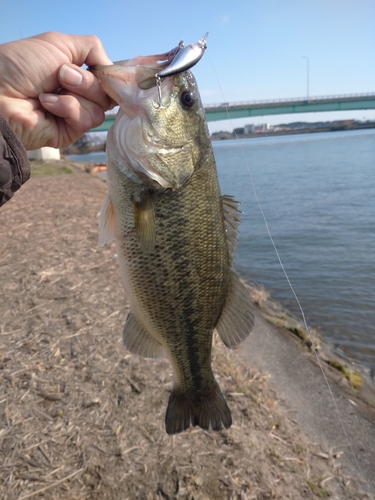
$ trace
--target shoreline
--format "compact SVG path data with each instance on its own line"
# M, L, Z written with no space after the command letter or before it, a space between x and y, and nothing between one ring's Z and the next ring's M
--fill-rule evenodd
M362 130L373 129L375 128L375 122L374 122L357 125L352 125L348 126L340 125L329 125L321 127L294 129L274 131L266 131L257 133L243 134L237 134L236 136L230 133L219 133L216 135L211 135L211 141L225 140L242 139L289 135L298 135L331 132Z
M347 395L354 399L375 425L375 385L369 369L359 363L337 353L333 346L322 337L318 332L319 325L315 327L309 327L309 333L297 317L281 303L271 297L273 291L265 289L262 285L256 286L248 282L241 277L242 281L248 289L253 302L257 306L262 317L271 325L286 332L291 342L299 346L304 355L313 363L318 364L314 351L314 345L320 361L328 371L333 380L338 381ZM94 168L89 164L83 164L78 166L85 171L96 176L106 183L106 179Z
M326 370L340 406L365 482L360 477L343 437L321 374L315 364L311 347L293 318L263 292L247 286L256 306L256 328L238 350L226 350L215 336L213 346L213 369L233 414L232 429L218 433L207 433L195 428L172 438L166 436L163 423L166 401L172 386L170 366L165 359L149 360L130 355L121 346L121 332L128 311L112 246L98 247L98 210L107 190L100 176L86 174L84 165L63 161L44 164L32 162L32 177L1 211L0 236L3 242L0 287L4 299L0 304L0 403L6 402L5 424L0 437L3 465L0 469L0 483L12 488L15 496L35 495L39 489L47 486L54 498L65 498L64 480L72 498L115 499L142 497L149 493L158 498L161 490L170 498L186 498L229 498L234 495L262 498L320 498L329 496L346 500L372 498L362 490L374 492L375 426L358 390L354 393L345 376L328 364ZM42 478L51 472L51 465L57 471L53 481L44 483ZM22 478L31 475L35 479L25 482Z
M268 306L270 310L278 311L281 318L285 315L288 319L284 321L274 318L276 322L276 326L281 326L289 330L301 339L308 334L305 329L301 324L302 320L297 318L298 311L293 311L272 296L272 290L268 290L260 283L258 284L252 283L241 276L240 271L235 271L240 275L241 279L249 288L253 292L255 296L264 295L267 297L267 301L274 306ZM326 345L325 350L331 352L333 358L337 361L331 361L337 365L337 369L343 373L346 378L345 371L339 364L346 365L348 371L353 371L358 373L360 377L364 378L369 385L375 389L375 376L374 371L357 360L348 356L343 352L340 353L333 345L320 334L316 331L321 330L321 326L317 324L313 327L309 326L313 336L318 338L320 343ZM82 171L98 177L102 181L106 182L106 177L103 173L106 169L105 163L91 163L70 161L67 159L63 159L67 162ZM270 318L271 323L273 318Z
M273 131L245 134L240 134L234 135L230 132L216 133L210 135L211 141L230 140L267 137L290 135L299 135L319 133L349 131L375 129L375 121L368 124L366 123L359 125L352 125L348 127L342 126L332 126L297 129ZM96 144L92 146L77 147L73 144L60 150L62 155L73 155L86 154L96 152L105 152L105 143L101 144Z
M267 289L261 284L255 284L248 281L238 273L243 282L248 288L254 303L258 305L261 310L264 308L265 319L269 322L288 331L299 340L303 342L309 347L310 341L304 325L302 325L302 320L297 318L296 314L291 311L272 296L272 290ZM336 369L342 373L343 377L350 381L350 377L349 372L357 373L359 377L366 381L366 385L374 389L374 403L375 401L375 379L370 369L363 365L358 361L350 358L343 353L339 353L322 335L317 332L322 329L318 324L313 327L308 326L312 337L316 340L318 345L324 346L324 350L327 363L331 352L331 357L332 365L336 365ZM106 179L102 172L106 170L105 164L98 163L74 162L64 159L63 161L68 163L81 171L96 177L105 183Z
M317 365L321 364L327 371L328 377L339 383L343 391L359 405L375 426L375 384L367 369L363 366L344 357L337 353L330 343L325 340L316 328L309 327L309 333L297 317L284 306L270 296L270 292L262 287L256 287L241 278L242 281L248 289L253 302L257 306L258 312L267 323L277 331L282 332L283 337L288 338L291 343L299 348L301 355L305 357L311 362Z
M256 285L247 281L238 273L242 281L247 287L254 303L258 306L264 317L268 322L289 332L298 341L304 343L307 348L311 349L309 335L300 319L284 305L272 297L272 290L265 289L262 284ZM312 337L325 355L324 361L327 363L331 360L332 367L338 371L350 382L350 377L349 373L353 371L354 377L356 373L366 382L366 386L374 389L374 403L375 401L375 382L369 368L343 354L338 353L334 347L318 333L319 325L313 327L309 327L310 333ZM99 178L102 182L106 183L106 177L101 174L105 171L105 164L98 164L70 162L67 160L63 160L84 172Z

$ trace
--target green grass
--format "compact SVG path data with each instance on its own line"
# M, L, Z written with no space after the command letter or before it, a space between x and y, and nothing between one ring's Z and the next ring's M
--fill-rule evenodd
M308 481L308 485L312 492L317 496L321 498L328 498L331 496L330 495L328 491L322 488L317 484L312 481Z
M303 327L297 324L298 325L292 325L288 322L286 318L287 318L285 314L284 313L281 317L277 318L272 317L267 315L266 319L270 322L275 325L286 329L295 335L302 340L306 342L308 339L308 337Z
M73 174L74 172L73 168L69 164L49 163L41 162L31 163L31 178L37 178L47 176L65 174Z
M341 363L335 360L330 360L329 359L328 364L339 371L346 377L349 382L351 388L355 390L361 385L362 381L362 379L360 375L352 370L349 369Z

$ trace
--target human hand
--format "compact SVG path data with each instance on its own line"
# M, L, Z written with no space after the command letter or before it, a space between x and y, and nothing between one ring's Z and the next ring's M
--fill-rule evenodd
M107 65L111 63L99 39L94 36L79 36L48 32L36 36L0 45L0 114L6 119L27 150L37 149L44 146L59 148L74 142L85 132L101 124L104 119L104 112L112 107L111 100L104 92L99 82L92 73L79 67L84 64L90 66L100 64Z

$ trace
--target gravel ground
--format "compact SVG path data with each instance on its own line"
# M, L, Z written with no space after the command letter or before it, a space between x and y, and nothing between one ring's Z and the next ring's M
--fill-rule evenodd
M106 185L100 179L59 162L54 165L34 164L32 178L0 212L0 498L9 500L44 499L195 499L359 499L371 497L361 491L355 481L340 469L337 459L339 453L312 442L281 407L277 395L270 389L267 372L249 368L236 351L228 351L215 336L213 350L213 369L232 411L233 423L231 429L216 433L194 428L172 438L165 433L164 416L169 393L172 387L172 372L167 359L147 360L128 354L121 344L121 331L127 315L128 305L120 281L114 247L99 248L98 243L98 217L101 204L106 194Z

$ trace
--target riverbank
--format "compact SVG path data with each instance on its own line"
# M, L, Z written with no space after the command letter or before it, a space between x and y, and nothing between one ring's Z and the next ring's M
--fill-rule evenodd
M309 134L327 132L336 132L352 130L356 130L371 129L375 128L375 122L353 123L348 124L335 122L328 122L327 125L301 128L288 128L285 126L278 130L271 129L256 133L240 133L220 132L212 134L210 138L212 141L268 137L289 135ZM64 148L60 148L63 155L74 155L105 151L106 142L104 136L102 143L97 143L90 145L89 141L83 141L85 145L82 145L82 140L80 140L79 144L72 144Z
M288 125L282 126L278 129L265 130L257 133L239 133L220 132L211 135L211 141L224 140L243 139L264 137L268 137L288 135L311 134L317 133L334 132L353 130L358 130L371 129L375 128L375 122L353 123L347 124L343 123L329 122L325 125L312 127L306 126L297 128L288 128Z
M241 349L228 352L215 337L213 367L232 411L234 424L229 431L208 434L196 428L172 438L164 432L164 413L172 381L170 366L166 360L144 360L128 354L121 345L121 333L128 309L120 281L114 246L99 248L97 241L98 211L108 189L100 179L63 162L49 166L33 164L33 177L0 212L1 267L0 340L0 411L2 426L0 433L0 492L4 499L49 498L88 498L92 499L155 498L217 499L316 498L358 499L372 497L359 491L371 488L365 463L361 468L367 482L361 485L344 437L333 444L329 431L320 444L291 409L303 412L304 401L282 401L285 395L274 391L274 379L281 378L285 387L296 381L314 382L319 392L310 387L309 400L327 402L321 375L316 372L309 342L298 325L261 291L248 288L257 306L257 327ZM362 427L363 411L368 419L373 418L370 396L350 388L347 377L329 367L331 382L342 398L352 400L351 411L364 434L354 445L360 462L370 460L370 468L375 463L373 425ZM291 369L298 360L306 370L303 374Z

